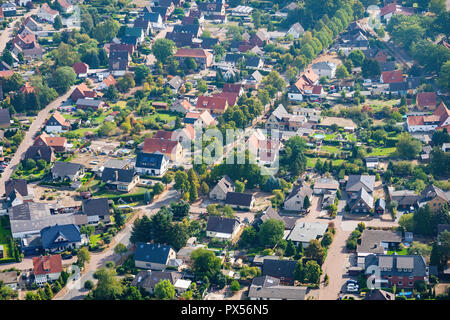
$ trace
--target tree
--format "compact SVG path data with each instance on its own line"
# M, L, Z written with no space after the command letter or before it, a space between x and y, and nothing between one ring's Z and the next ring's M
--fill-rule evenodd
M51 300L53 298L54 294L51 287L49 283L46 283L44 287L44 291L47 298L47 300Z
M172 225L171 224L169 235L170 243L174 248L177 251L183 247L186 246L187 241L189 237L188 229L186 225L182 223L176 223Z
M335 78L342 79L347 78L349 75L349 73L347 69L344 65L339 65L336 70L335 76L337 77Z
M191 205L187 202L182 200L178 202L171 202L170 204L170 208L173 214L173 219L177 221L180 221L189 214L190 206Z
M321 245L326 248L327 247L332 243L333 239L333 234L330 232L326 232L323 237L321 241Z
M230 290L234 292L235 292L239 291L241 287L238 281L237 280L233 280L230 285Z
M303 208L307 210L311 205L311 203L308 196L305 196L303 206Z
M157 60L164 64L165 63L166 63L168 58L173 55L173 52L176 47L175 48L175 44L172 40L166 39L157 39L154 44L153 43L152 50L153 54Z
M122 77L119 78L117 82L117 88L120 92L124 93L128 91L131 88L135 87L135 83L134 78L129 72Z
M153 187L153 191L155 195L161 194L164 190L164 187L162 183L157 182Z
M308 261L307 261L304 267L304 281L307 283L311 283L315 284L319 283L320 279L320 274L321 276L322 271L319 265L316 261L312 260Z
M250 247L255 245L257 241L257 233L254 227L250 226L246 227L245 227L239 239L239 245L242 247Z
M204 180L201 184L201 189L200 189L202 194L206 194L205 195L209 193L210 190L208 185Z
M87 248L88 247L83 247L78 251L77 258L77 264L82 268L84 267L85 263L90 261L90 254Z
M114 253L120 255L122 258L122 255L126 253L128 250L126 246L122 243L118 243L115 247L114 249Z
M23 166L25 168L23 169L30 170L36 167L36 161L30 158L26 160L25 161Z
M204 93L208 90L208 87L206 81L202 80L198 80L197 83L196 89L201 93L203 94Z
M150 68L147 66L143 64L139 65L137 65L134 70L134 79L136 84L140 85L145 78L150 74Z
M54 84L54 86L57 92L61 94L64 93L75 83L76 79L76 75L72 67L66 66L61 67L57 68L53 76Z
M429 9L432 13L433 12L438 15L446 11L446 1L444 0L430 0Z
M85 280L84 287L84 288L88 290L92 290L94 288L94 284L91 280L87 280L86 282Z
M163 184L164 183L167 186L169 184L173 181L174 176L173 172L167 172L162 178L161 180Z
M169 280L165 279L166 280L162 280L155 286L154 291L155 297L160 300L170 300L174 298L175 296L175 288L174 286Z
M104 122L100 127L98 131L98 134L101 136L110 136L116 128L116 124L112 122Z
M14 59L11 53L8 49L5 49L3 52L2 57L2 61L3 61L9 65L12 66L14 62Z
M110 101L115 101L118 97L118 93L114 85L110 85L107 89L104 95L104 98Z
M100 43L102 43L110 41L115 37L117 36L118 32L119 32L120 26L119 22L113 19L109 19L103 23L99 23L94 29L92 33L93 37Z
M191 257L193 269L196 275L200 276L204 275L211 279L220 269L221 262L220 258L216 257L213 251L208 250L206 249L200 248L195 250L191 253Z
M102 267L96 271L94 275L97 280L98 278L97 287L93 291L92 297L96 300L114 300L120 298L124 291L124 287L120 280L116 277L116 273L115 269L109 269Z
M73 64L80 61L80 57L77 51L70 45L65 43L61 43L58 47L58 48L52 51L53 56L56 61L56 65L59 66L65 66L72 67Z
M287 246L284 255L288 257L295 256L297 251L295 246L292 241L293 240L288 240L287 242Z
M352 62L355 67L359 67L363 64L365 57L364 53L361 50L357 49L359 50L355 50L351 51L349 55L348 54L348 59L352 61Z
M238 180L236 180L235 183L235 192L239 192L240 193L244 192L245 188L245 183Z
M258 234L259 241L261 245L273 247L276 244L283 238L284 230L284 222L279 220L272 219L268 219L262 223L260 227Z
M448 61L444 63L441 68L439 74L438 82L441 87L447 91L450 91L450 61Z
M53 28L54 26L55 30L57 30L61 29L63 26L62 21L60 15L57 15L55 18L53 25Z
M412 214L403 214L400 218L398 224L403 227L405 231L412 232L414 231L414 214L410 213Z
M308 247L306 247L304 251L305 255L306 256L312 259L317 261L320 266L323 262L325 257L325 248L320 244L319 240L311 240L309 243Z
M175 183L174 185L174 189L179 191L182 193L184 193L188 191L189 185L188 177L186 172L179 170L175 173L174 179Z
M422 146L419 140L413 139L411 135L405 132L399 135L398 140L396 144L396 151L399 157L405 159L413 159L417 157L422 148Z

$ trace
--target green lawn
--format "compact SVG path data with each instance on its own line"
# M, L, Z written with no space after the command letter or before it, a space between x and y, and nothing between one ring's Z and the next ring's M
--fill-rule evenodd
M339 147L326 145L322 145L321 148L321 150L326 151L332 153L339 153L341 152L341 148Z
M383 148L379 147L377 148L373 148L373 150L372 152L367 154L367 156L388 156L396 151L396 149L395 147L387 148Z
M322 162L326 161L328 161L331 160L326 158L322 158L314 157L315 158L310 157L306 157L307 159L307 166L308 168L312 168L315 167L315 164L319 158ZM342 164L345 161L342 159L334 159L336 160L332 160L332 162L334 166L338 166Z
M96 234L98 235L91 235L89 241L90 246L95 246L97 243L101 238L101 234Z
M78 135L84 136L84 134L89 131L90 131L94 133L96 133L98 130L98 128L81 128L77 129L69 132L74 133Z
M168 114L162 113L157 113L143 117L144 121L146 120L153 119L154 121L158 121L156 119L158 118L163 121L167 121L167 123L171 122L176 120L176 116Z
M398 255L406 255L408 254L407 249L408 248L404 248L403 250L398 251L394 251L388 250L387 253L389 255L393 255L395 253Z
M0 261L4 260L2 259L7 259L11 257L11 249L7 238L12 236L11 231L9 228L4 228L2 224L0 222L0 245L2 245L3 246L4 254L3 258L0 258Z

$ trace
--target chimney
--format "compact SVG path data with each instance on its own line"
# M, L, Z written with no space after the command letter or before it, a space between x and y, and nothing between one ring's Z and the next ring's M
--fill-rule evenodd
M118 181L118 170L115 170L115 181Z

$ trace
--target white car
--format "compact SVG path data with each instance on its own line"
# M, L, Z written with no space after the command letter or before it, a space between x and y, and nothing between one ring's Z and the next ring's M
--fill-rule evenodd
M359 286L357 285L352 284L348 284L347 287L347 292L358 292L359 290Z

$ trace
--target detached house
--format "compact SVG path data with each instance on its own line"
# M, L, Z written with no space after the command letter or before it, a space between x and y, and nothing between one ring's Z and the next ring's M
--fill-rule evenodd
M403 82L403 75L401 70L397 70L395 71L388 71L382 72L380 78L380 82L384 84L396 83L400 83Z
M111 211L110 212L109 202L107 198L98 198L94 199L92 198L83 200L81 205L83 214L87 215L88 224L95 224L99 222L109 223L110 219Z
M300 184L302 185L296 185L291 192L284 202L284 209L290 211L298 211L296 212L304 211L304 202L306 197L311 198L313 192L311 188L304 184Z
M49 227L42 229L40 234L42 242L42 246L44 250L52 252L59 252L73 249L78 248L86 241L82 241L82 236L79 227L73 224L67 225L57 225Z
M328 62L319 62L312 65L312 70L320 77L318 78L325 76L329 78L329 79L333 79L335 77L335 73L338 66L334 63L330 62L326 61Z
M174 56L180 63L180 64L185 62L183 61L187 58L192 58L196 61L198 70L199 69L205 69L210 67L212 63L214 58L213 54L203 49L186 49L180 48L182 49L178 49Z
M70 97L71 100L76 102L79 99L89 98L93 99L93 98L97 97L97 93L94 91L87 87L87 85L83 82L75 88Z
M155 243L147 243L139 242L136 246L136 250L134 255L135 265L138 268L148 269L155 270L163 270L169 266L169 261L176 259L176 251L172 247L163 244Z
M364 268L365 257L371 254L386 254L388 250L396 251L402 241L401 233L396 232L392 231L376 230L370 230L366 229L362 232L361 239L361 243L357 245L357 249L356 250L358 259L357 262L358 266Z
M304 248L308 247L311 240L321 239L325 233L329 225L323 223L319 223L299 222L294 227L286 239L292 241L296 246L300 245Z
M374 203L372 195L367 192L364 188L360 188L356 195L351 198L348 203L350 210L351 213L362 214L362 213L366 214L371 213L374 209Z
M195 128L199 127L200 128L206 128L210 126L215 124L216 122L209 112L208 110L204 110L201 112L187 112L186 114L183 122L186 124L190 124Z
M211 190L209 194L209 198L213 200L225 200L228 192L234 192L234 184L232 180L226 175L222 177L213 189Z
M446 204L450 204L450 194L445 192L436 186L431 184L426 187L421 193L418 201L420 208L426 204L430 206L431 210L436 211Z
M51 9L47 3L43 3L45 4L42 4L37 14L37 16L40 20L51 23L53 24L57 15L59 15L58 11Z
M185 114L189 112L194 110L194 107L188 100L184 99L182 100L177 100L170 106L170 110L175 112L179 112Z
M136 158L136 162L135 169L138 174L142 174L154 176L163 176L167 171L169 163L169 159L166 155L159 153L151 153L139 152Z
M432 111L436 109L436 93L434 92L419 92L421 93L417 93L416 102L416 106L419 111L426 111L430 110Z
M33 146L36 146L41 147L46 146L51 147L53 151L58 152L65 152L67 144L67 141L65 137L53 137L48 135L48 134L44 132L34 140L34 142Z
M199 96L197 100L196 109L201 110L201 111L206 110L213 114L224 114L229 105L226 98L225 97L221 97L215 96L214 97L208 96Z
M254 201L255 201L252 193L251 193L250 193L228 192L225 199L225 204L228 205L233 208L250 210L252 209L254 205Z
M291 35L296 39L300 38L305 32L305 31L301 24L297 22L298 23L293 24L290 28L287 33L287 35Z
M274 277L266 276L254 278L251 285L249 289L248 296L251 300L305 300L307 289L306 287L294 286L290 286L280 285L280 279Z
M74 163L57 161L51 169L52 177L55 180L64 180L68 179L71 181L79 180L84 174L84 166L80 164Z
M352 194L356 194L361 188L364 188L367 193L372 194L374 189L375 180L375 176L363 175L350 175L347 182L345 191L351 196Z
M62 258L60 254L45 256L33 257L33 271L35 278L35 283L39 286L43 286L45 283L55 281L59 278L63 269L62 264Z
M57 111L55 111L53 115L47 120L45 127L45 131L48 133L55 133L53 132L59 133L66 132L70 130L71 126L68 120L67 120Z
M263 263L261 275L266 276L274 277L281 280L279 281L285 285L293 283L295 270L297 266L298 261L294 260L290 260L268 259L267 258L263 260Z
M128 50L122 50L120 51L111 51L109 57L109 69L113 75L114 76L123 76L128 70L129 62L131 61L131 57Z
M88 76L89 66L85 63L81 62L77 62L73 64L72 67L77 75L78 78L85 78Z
M165 139L151 138L146 138L143 145L142 150L145 153L156 153L158 152L166 156L169 160L174 161L178 161L182 159L182 148L181 144L177 141Z
M132 169L123 169L105 168L102 173L101 180L106 183L109 188L124 192L130 192L136 185L139 181L139 175Z
M217 238L221 240L231 240L235 237L239 230L240 223L235 219L227 218L216 216L210 216L208 219L206 230L207 237L213 238Z
M15 206L21 204L25 202L34 202L34 196L33 189L28 187L26 180L20 179L14 180L10 179L5 182L5 199L9 207Z

